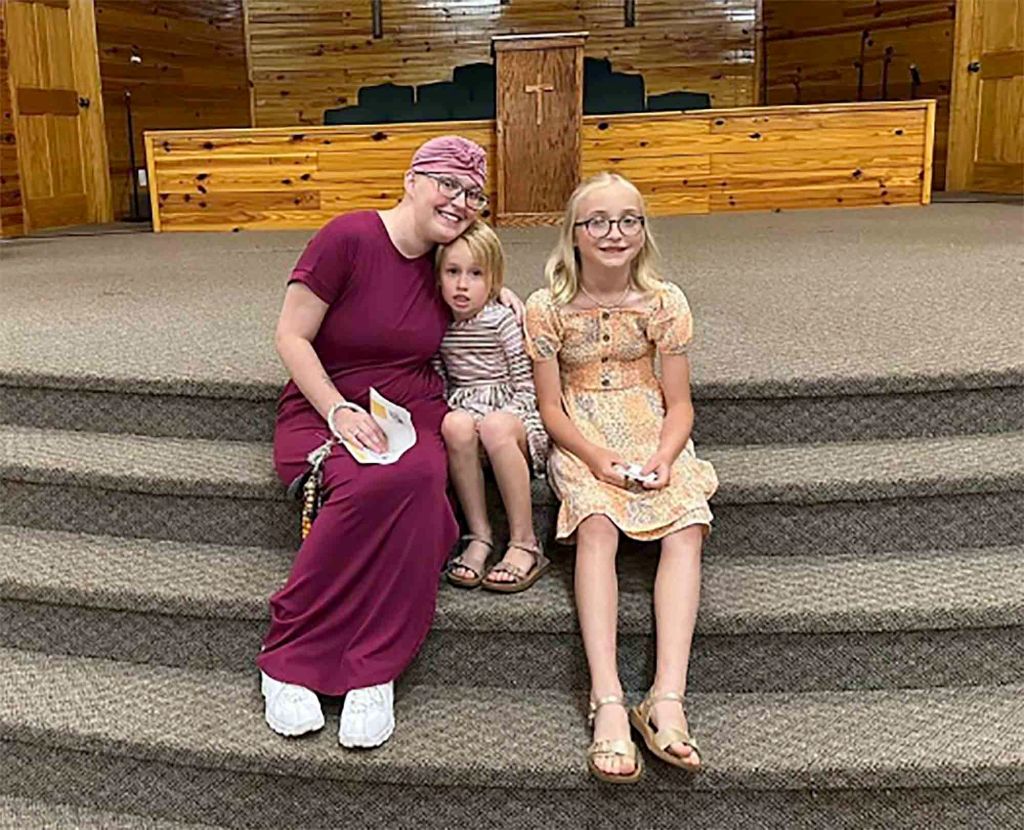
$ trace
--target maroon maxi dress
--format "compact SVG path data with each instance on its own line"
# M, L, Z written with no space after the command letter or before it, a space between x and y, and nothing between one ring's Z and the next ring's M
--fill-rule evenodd
M447 459L439 428L447 410L441 379L430 364L451 319L436 287L432 253L409 260L395 248L377 212L359 212L336 217L317 233L300 258L288 281L302 282L329 306L312 346L343 397L367 408L370 386L411 412L418 442L394 465L360 465L341 447L334 448L324 467L325 502L297 554L287 584L270 599L272 621L257 663L270 677L332 695L393 680L407 667L424 641L433 618L440 572L457 537L457 527L447 493ZM325 422L291 381L280 396L274 439L274 462L279 477L287 485L307 467L306 456L330 436Z

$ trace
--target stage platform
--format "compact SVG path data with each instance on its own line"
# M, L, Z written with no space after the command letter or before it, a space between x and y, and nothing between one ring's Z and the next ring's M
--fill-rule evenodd
M697 316L693 371L696 398L874 393L1004 385L1024 378L1024 210L1008 204L939 204L923 209L878 209L676 217L653 220L668 274L684 288ZM233 234L183 233L176 234L124 233L14 240L2 244L5 347L0 352L0 384L271 399L285 377L272 345L272 334L287 274L310 235L306 230ZM554 228L501 230L509 261L508 284L524 296L543 284L542 266L556 236Z
M543 479L533 483L535 529L555 564L531 590L508 598L441 585L433 631L396 690L398 728L388 745L371 753L344 752L337 744L335 700L320 734L289 743L266 729L253 661L267 626L267 598L287 577L298 538L298 512L273 473L269 439L282 372L271 343L285 278L309 233L169 234L128 233L21 240L2 245L3 337L0 349L0 824L196 825L253 828L466 827L486 818L488 828L610 827L611 817L637 827L697 826L713 830L1020 826L1024 810L1024 365L1024 214L1018 205L970 205L675 218L655 221L673 275L685 288L697 313L695 441L721 479L702 567L702 597L687 682L688 710L707 770L691 779L649 757L641 788L599 788L585 770L587 673L574 607L573 551L552 540L557 503ZM620 672L626 694L637 701L653 675L652 546L625 546L618 562ZM513 285L522 295L537 287L554 230L505 231ZM508 535L503 513L491 505L496 538Z

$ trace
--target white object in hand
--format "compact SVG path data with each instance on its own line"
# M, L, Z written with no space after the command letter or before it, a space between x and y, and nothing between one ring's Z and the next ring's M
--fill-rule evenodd
M356 461L362 464L378 464L387 465L396 463L406 451L416 444L417 436L409 410L387 400L375 388L370 388L370 416L378 425L385 434L387 442L387 448L384 452L378 453L343 438L342 443Z
M632 480L643 483L652 483L657 480L657 476L655 472L648 473L647 475L642 474L643 467L635 463L624 465L616 465L626 479Z

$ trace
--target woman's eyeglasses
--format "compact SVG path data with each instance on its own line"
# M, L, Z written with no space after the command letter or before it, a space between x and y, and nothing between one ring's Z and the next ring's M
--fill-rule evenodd
M467 188L457 179L451 176L417 171L417 175L427 176L434 181L440 194L451 200L457 199L461 194L465 193L466 206L475 211L481 211L488 203L488 196L479 188Z
M631 214L627 214L617 219L613 219L603 216L597 216L574 223L574 227L584 227L591 238L600 239L609 235L613 225L617 225L622 236L627 237L637 236L644 227L646 219L642 216Z

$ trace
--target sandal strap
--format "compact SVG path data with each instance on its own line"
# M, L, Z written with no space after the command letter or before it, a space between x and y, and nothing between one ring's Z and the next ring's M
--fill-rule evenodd
M479 571L465 563L460 557L453 558L449 563L449 572L454 568L458 567L470 572L473 579L478 579L481 575Z
M592 724L599 709L607 705L619 705L625 708L626 704L623 695L610 695L598 699L596 701L591 698L589 701L588 723Z
M635 761L636 759L636 744L629 740L621 739L603 739L592 743L588 749L588 753L591 757L603 755L608 755L628 758Z
M641 715L644 720L649 720L651 711L654 705L660 702L664 702L668 701L677 702L683 707L685 717L685 699L682 693L672 691L656 694L650 689L639 707Z
M519 549L532 555L535 561L542 555L542 549L540 544L510 540L507 546L509 548Z
M493 550L493 542L490 540L473 533L468 533L460 536L460 541L469 543L470 542L478 542Z
M654 742L658 749L663 751L667 750L669 746L675 743L680 743L690 747L699 754L700 750L695 741L686 731L676 727L666 727L657 731L653 738Z

